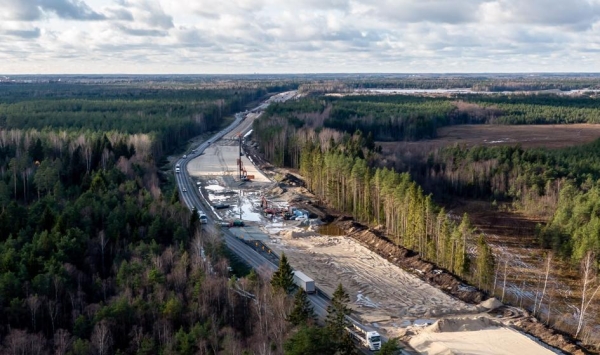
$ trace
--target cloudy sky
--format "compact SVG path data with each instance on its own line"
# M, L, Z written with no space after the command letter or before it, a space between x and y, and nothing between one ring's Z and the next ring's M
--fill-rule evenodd
M600 72L600 0L273 0L0 0L0 73L257 73L376 72L595 72Z

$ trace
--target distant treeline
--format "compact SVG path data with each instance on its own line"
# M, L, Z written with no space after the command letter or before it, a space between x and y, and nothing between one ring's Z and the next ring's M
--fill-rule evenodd
M530 77L514 75L483 75L479 76L443 75L424 75L420 76L382 75L373 76L365 75L353 75L336 79L322 80L303 83L300 87L300 91L321 93L332 92L346 92L358 89L466 89L488 92L558 90L565 91L587 89L600 89L600 77L592 75L570 76L542 76Z
M0 126L6 129L34 129L41 130L48 128L81 131L116 131L129 134L141 133L154 135L154 153L157 158L179 146L190 138L207 131L215 130L222 122L223 118L236 112L244 110L247 104L264 96L273 88L256 87L252 84L249 88L240 87L204 90L199 89L159 88L131 86L67 85L35 84L37 85L0 85Z
M401 95L352 95L343 97L321 96L304 98L300 100L272 105L267 111L267 115L282 117L297 129L306 126L312 128L325 127L352 134L357 130L371 133L376 141L394 141L428 139L436 137L438 128L450 125L463 124L552 124L575 123L600 123L600 111L596 108L600 102L600 98L584 96L573 97L554 95L458 95L451 97L432 97Z

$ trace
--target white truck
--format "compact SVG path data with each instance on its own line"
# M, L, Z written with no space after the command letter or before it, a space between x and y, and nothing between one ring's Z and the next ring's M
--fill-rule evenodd
M305 292L310 294L316 292L315 284L314 280L309 277L300 271L295 270L297 271L292 272L294 273L294 283L298 286L302 288Z
M381 347L381 336L377 331L371 330L366 329L359 325L351 321L351 326L345 328L352 337L362 345L366 347L372 351L379 351Z
M207 224L208 222L208 220L206 214L202 211L198 210L198 215L200 224Z

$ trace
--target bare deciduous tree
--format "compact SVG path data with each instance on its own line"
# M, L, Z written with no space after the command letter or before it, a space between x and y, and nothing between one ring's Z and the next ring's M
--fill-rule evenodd
M40 299L37 295L31 295L33 296L29 296L26 300L27 305L30 311L31 319L32 323L32 327L34 331L38 328L36 328L37 313L42 303Z
M91 338L91 342L98 355L104 355L109 353L109 350L113 343L113 340L110 328L110 324L105 319L95 325Z
M588 251L585 257L582 261L582 289L581 304L578 310L578 318L577 329L574 336L577 338L581 331L585 322L586 314L590 304L600 289L600 283L594 288L594 284L597 283L597 269L595 255L592 251Z
M73 341L71 334L67 330L63 329L60 329L55 332L54 337L54 343L55 355L64 355L69 349Z

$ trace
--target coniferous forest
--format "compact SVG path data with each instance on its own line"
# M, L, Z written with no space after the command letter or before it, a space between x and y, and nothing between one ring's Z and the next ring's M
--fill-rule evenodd
M46 85L0 86L0 292L0 354L171 354L257 353L265 347L282 353L286 333L290 328L286 319L272 314L286 314L293 302L289 297L273 292L268 281L254 273L238 282L259 301L233 293L226 255L218 236L202 234L196 216L181 205L172 179L161 170L166 154L185 147L187 139L220 127L228 116L263 96L270 90L270 83L264 83L257 87L179 89L175 87L157 88L144 84L116 87L97 85ZM204 249L209 258L201 258L199 250Z
M380 145L385 141L412 141L416 144L423 139L435 139L438 129L445 126L466 124L503 125L598 123L600 118L599 99L595 93L572 96L542 93L497 94L389 95L356 93L325 95L309 91L305 96L295 101L273 105L254 125L254 137L266 158L278 165L297 169L306 179L307 187L333 209L352 216L358 221L382 231L391 242L419 253L420 257L452 272L475 286L504 298L504 291L497 281L503 271L484 235L473 226L468 215L455 215L446 206L455 207L454 201L487 201L491 215L500 203L506 211L542 219L532 237L538 247L545 250L545 255L557 255L561 263L587 288L575 290L575 300L598 304L588 284L598 285L598 280L590 278L589 272L579 271L581 264L593 260L596 270L600 259L600 229L598 207L600 154L598 142L558 149L480 146L450 145L423 152L422 157L396 161L383 154ZM585 314L576 316L577 326L564 325L564 330L576 336L581 335ZM598 320L592 314L588 319L591 328ZM532 305L532 313L539 313L541 305ZM543 317L551 317L549 308ZM536 300L542 292L538 287ZM336 92L332 89L320 92Z
M387 95L321 95L338 89L343 92L371 87L439 87L439 79L431 78L424 81L350 78L343 81L276 77L235 81L230 78L188 81L37 82L0 84L0 320L0 354L166 354L353 353L353 347L345 332L348 295L341 285L336 290L323 328L317 326L307 295L291 286L291 269L284 256L272 279L261 270L236 270L237 278L229 270L230 255L219 238L200 229L197 216L179 203L179 196L171 174L167 156L181 153L192 137L207 135L230 122L231 114L246 110L272 93L298 88L303 97L286 103L273 103L255 123L253 136L265 158L274 164L298 169L312 192L331 209L381 231L389 241L458 276L463 281L491 294L498 291L500 262L488 238L476 228L470 215L453 213L451 200L475 200L543 218L535 233L535 243L577 274L581 263L596 271L600 256L600 214L598 208L600 169L599 142L558 149L451 145L425 152L424 158L397 162L383 155L382 143L436 139L439 128L461 124L504 125L599 123L596 95L509 94ZM442 82L448 88L468 86L476 90L573 89L591 86L587 78L551 82L465 79ZM565 329L580 338L597 320L580 316L578 330ZM581 300L596 306L592 273ZM540 315L541 301L531 312Z

